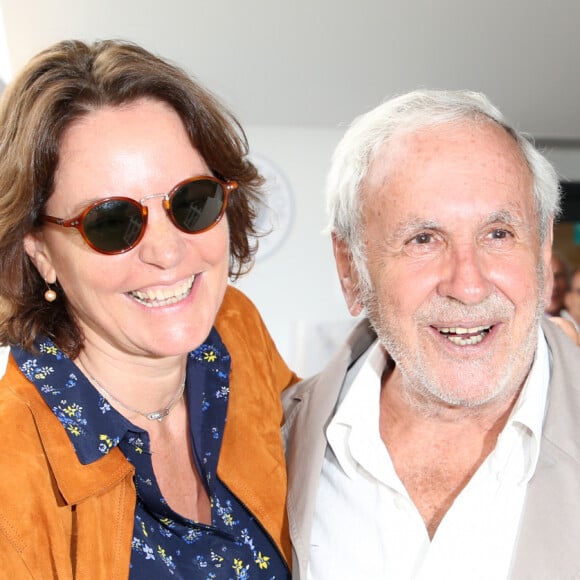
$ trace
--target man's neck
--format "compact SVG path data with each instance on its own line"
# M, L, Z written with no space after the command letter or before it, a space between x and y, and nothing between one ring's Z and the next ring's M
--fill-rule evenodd
M433 536L439 524L453 502L483 462L495 447L498 436L506 424L519 392L515 393L510 399L487 404L477 409L451 406L443 403L436 405L433 401L411 400L406 389L402 385L400 373L395 369L383 377L381 396L380 427L381 437L388 450L398 475L425 522L429 535Z

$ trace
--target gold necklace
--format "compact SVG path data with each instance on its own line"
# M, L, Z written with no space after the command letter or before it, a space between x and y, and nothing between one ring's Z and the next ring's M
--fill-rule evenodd
M114 402L123 408L146 418L151 421L155 420L162 422L164 418L168 416L171 411L181 398L184 392L186 381L185 374L179 388L167 406L160 410L147 413L138 410L125 404L119 400L108 391L85 369L85 371L94 385L109 402Z

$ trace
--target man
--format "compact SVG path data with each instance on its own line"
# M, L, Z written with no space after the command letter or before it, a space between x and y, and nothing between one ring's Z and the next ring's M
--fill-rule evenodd
M553 275L553 284L551 298L546 308L546 314L553 316L561 316L565 305L564 304L565 296L569 288L570 276L570 268L564 258L559 253L554 253L551 260L551 264Z
M546 315L552 319L573 341L580 345L580 326L568 310L567 302L567 296L573 308L575 306L573 292L570 292L571 284L570 266L561 254L554 252L551 259L551 266L553 277L553 285L550 299L545 310Z
M423 579L580 578L580 434L577 427L580 410L580 358L578 348L542 314L550 292L552 224L559 202L558 179L552 167L502 116L484 96L475 93L426 91L407 94L385 103L354 121L336 150L327 185L333 243L340 283L351 314L366 313L325 371L285 395L287 456L289 475L288 514L294 550L294 578L317 580L366 578Z
M577 330L580 331L580 268L574 271L571 277L570 287L567 293L566 293L564 301L566 309L561 315L572 321L575 325Z

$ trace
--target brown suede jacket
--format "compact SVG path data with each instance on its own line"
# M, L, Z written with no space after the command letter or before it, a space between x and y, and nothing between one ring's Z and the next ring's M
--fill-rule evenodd
M133 481L133 469L118 448L92 464L81 465L65 431L34 386L20 372L14 360L10 359L6 373L0 383L0 531L0 577L14 580L33 579L117 580L128 577L136 496ZM288 562L291 556L285 504L286 492L286 475L280 429L282 418L280 391L298 380L282 360L255 307L241 292L229 286L215 325L232 358L228 415L218 467L218 475L259 520L271 536Z

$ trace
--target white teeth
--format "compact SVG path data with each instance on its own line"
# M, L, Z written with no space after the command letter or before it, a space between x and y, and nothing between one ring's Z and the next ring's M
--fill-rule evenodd
M440 333L446 336L446 338L455 344L461 346L474 345L480 343L488 333L492 326L480 326L468 328L466 327L446 327L438 329ZM464 338L462 335L472 335Z
M196 276L192 275L186 282L175 288L164 290L160 289L156 290L138 291L133 291L129 293L135 299L142 304L150 308L164 306L176 303L188 296Z
M440 328L439 331L443 333L463 334L467 334L478 333L484 330L488 330L491 326L479 326L471 328L460 327L456 327Z
M484 335L478 335L465 339L461 338L458 336L448 336L448 339L455 344L462 346L471 345L477 344L483 340Z

